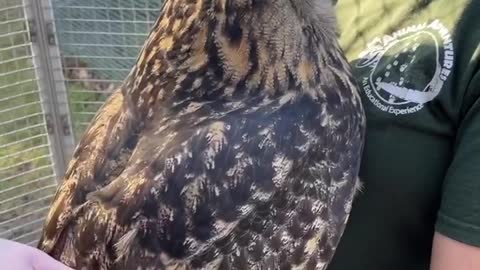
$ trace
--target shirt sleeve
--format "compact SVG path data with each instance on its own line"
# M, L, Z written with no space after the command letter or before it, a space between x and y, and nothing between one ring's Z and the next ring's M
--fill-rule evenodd
M464 115L458 128L455 145L453 158L444 180L441 204L438 215L436 226L436 230L440 233L448 237L467 244L480 247L480 99L479 95L473 96L467 97L473 101ZM480 93L480 71L472 79L471 87L476 88L474 92Z

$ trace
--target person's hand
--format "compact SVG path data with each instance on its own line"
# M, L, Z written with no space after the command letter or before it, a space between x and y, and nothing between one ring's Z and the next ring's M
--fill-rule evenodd
M0 239L0 264L2 270L73 270L52 258L45 253L35 248L12 241Z

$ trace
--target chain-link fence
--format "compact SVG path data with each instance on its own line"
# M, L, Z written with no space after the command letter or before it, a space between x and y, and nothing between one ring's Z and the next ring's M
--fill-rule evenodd
M151 26L158 14L162 0L0 0L0 237L34 245L38 239L47 212L57 186L72 152L74 142L73 135L78 138L108 94L123 80L131 68Z

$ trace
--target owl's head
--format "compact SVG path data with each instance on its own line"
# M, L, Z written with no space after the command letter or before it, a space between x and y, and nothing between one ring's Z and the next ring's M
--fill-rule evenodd
M316 27L322 31L335 31L336 27L336 18L334 9L334 5L338 1L334 0L285 0L290 2L295 10L297 15ZM279 1L277 0L271 0L274 1Z
M167 18L172 22L177 21L178 26L185 25L179 21L191 21L201 19L212 19L217 23L224 23L228 25L238 24L244 27L249 26L253 28L263 28L265 32L271 28L279 28L294 29L299 25L312 27L321 32L335 32L336 24L335 15L333 6L338 1L334 0L164 0L164 7L162 11L162 17Z

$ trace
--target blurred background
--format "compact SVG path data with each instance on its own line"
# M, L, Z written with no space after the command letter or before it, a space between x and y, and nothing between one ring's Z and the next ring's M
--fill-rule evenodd
M151 26L159 13L162 0L0 0L0 237L36 246L48 209L76 142L101 104L112 90L125 78L133 64Z

